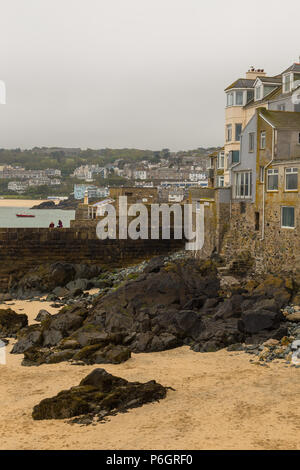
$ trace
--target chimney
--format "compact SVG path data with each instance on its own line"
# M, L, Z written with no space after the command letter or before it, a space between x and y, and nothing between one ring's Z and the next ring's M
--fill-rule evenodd
M266 76L266 72L265 74L264 69L255 69L252 65L246 73L246 79L255 79L260 76Z

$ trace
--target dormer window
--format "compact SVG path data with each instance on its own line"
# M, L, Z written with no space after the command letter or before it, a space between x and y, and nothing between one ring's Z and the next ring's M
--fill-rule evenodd
M255 100L257 101L262 99L262 87L263 89L262 85L259 85L255 87Z
M283 92L285 93L289 93L292 89L292 75L290 72L289 74L283 75Z

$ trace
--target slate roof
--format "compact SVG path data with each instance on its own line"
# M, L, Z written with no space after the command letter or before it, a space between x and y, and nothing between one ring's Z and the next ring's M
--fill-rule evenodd
M225 91L236 88L253 88L253 87L255 80L253 79L248 79L240 78L238 79L225 89Z
M280 129L284 129L299 130L300 133L300 113L296 112L278 111L272 111L262 108L258 111L260 115L265 117L275 128Z
M258 77L262 83L267 83L279 85L282 83L282 79L281 76L279 76L274 77Z
M300 73L300 63L295 63L293 64L287 69L283 72L281 73L283 74L289 72L296 72Z

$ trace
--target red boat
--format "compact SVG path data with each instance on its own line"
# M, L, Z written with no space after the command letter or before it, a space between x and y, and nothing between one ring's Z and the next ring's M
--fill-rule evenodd
M29 218L27 217L31 218L36 216L32 214L16 214L17 217Z

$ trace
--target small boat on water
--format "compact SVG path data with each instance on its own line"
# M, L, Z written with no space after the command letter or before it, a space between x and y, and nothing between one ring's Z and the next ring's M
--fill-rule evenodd
M19 213L21 214L16 214L17 217L28 218L28 217L31 218L35 217L35 215L31 214Z

